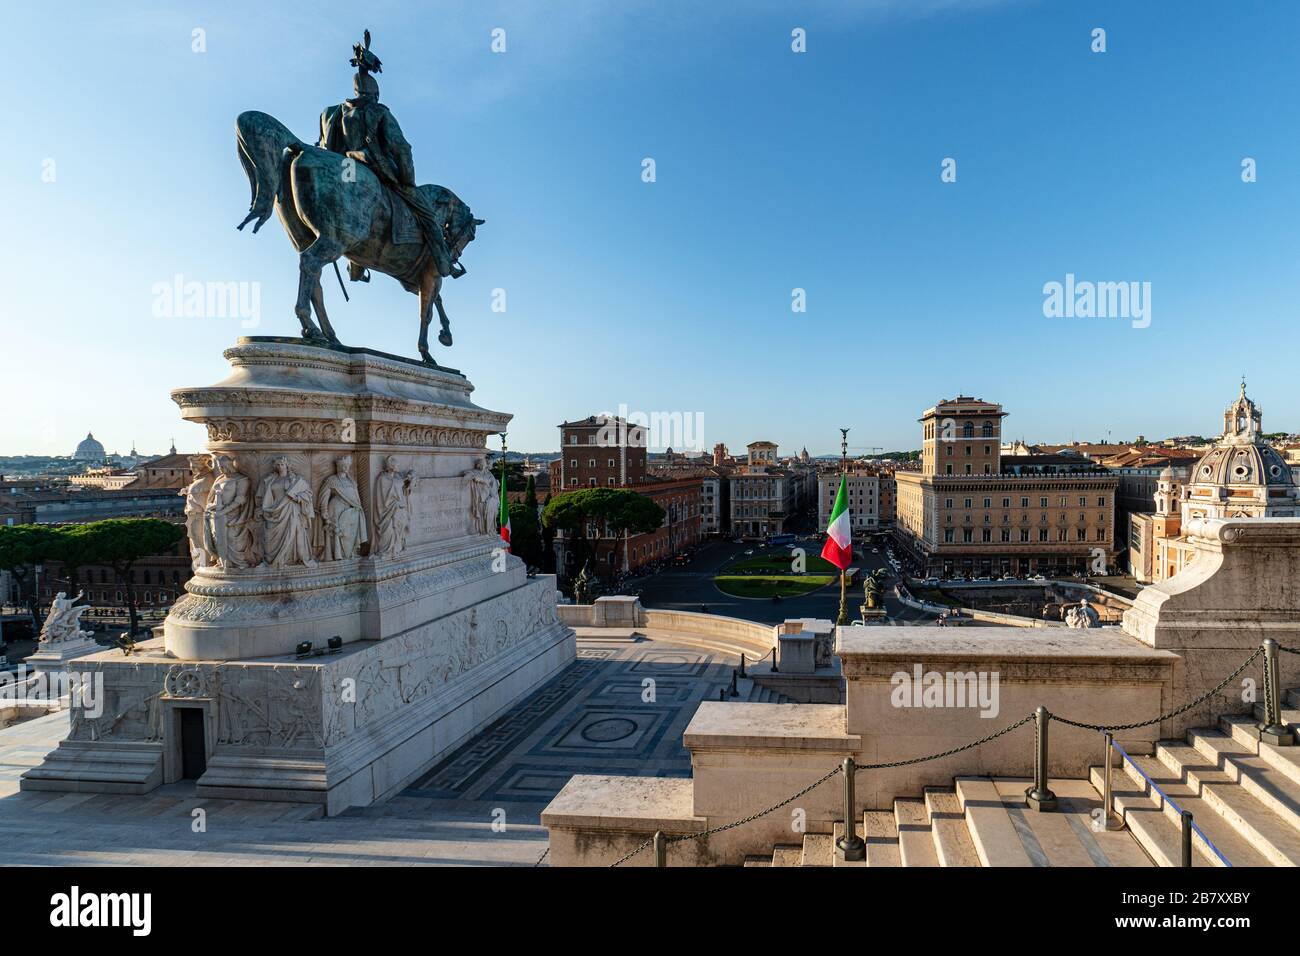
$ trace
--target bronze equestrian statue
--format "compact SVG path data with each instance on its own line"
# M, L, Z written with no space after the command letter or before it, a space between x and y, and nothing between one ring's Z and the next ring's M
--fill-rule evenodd
M443 279L466 274L458 259L484 220L474 218L468 206L444 186L416 185L411 150L393 114L379 102L378 84L372 74L383 71L381 62L370 50L370 33L366 30L363 44L354 45L354 97L322 111L320 140L316 147L302 142L275 118L255 110L242 113L236 122L238 152L252 190L250 210L238 229L253 221L255 234L275 210L300 256L300 284L295 308L305 340L339 344L324 307L321 274L326 264L346 256L352 281L368 281L370 269L392 276L420 299L419 355L425 362L436 365L428 350L428 329L435 306L442 326L437 340L446 347L452 345L450 326L440 295ZM313 307L320 327L311 320Z

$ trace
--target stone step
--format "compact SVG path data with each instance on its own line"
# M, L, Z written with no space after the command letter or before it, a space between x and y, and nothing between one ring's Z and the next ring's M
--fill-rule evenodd
M772 861L770 857L764 857L760 855L747 855L744 860L743 867L769 867L773 865Z
M932 837L939 865L947 867L972 867L981 865L972 841L960 802L955 791L927 786L924 791L924 799L930 823Z
M771 860L771 867L796 867L802 864L803 847L799 845L778 845L774 850Z
M1016 831L1016 826L1011 817L1009 804L1005 803L994 782L989 778L959 777L956 781L956 793L963 811L973 846L982 866L1016 867L1033 865ZM1020 804L1025 805L1022 793Z
M1300 709L1300 688L1291 688L1286 691L1283 697L1283 701L1286 706L1291 708Z
M1200 798L1195 791L1157 757L1135 756L1123 762L1123 774L1113 774L1113 785L1125 775L1128 779L1127 794L1138 793L1157 809L1174 831L1172 853L1167 845L1161 846L1162 860L1143 842L1144 848L1162 865L1179 866L1181 859L1181 818L1170 799L1183 809L1190 811L1197 826L1233 866L1268 866L1270 861L1218 814L1215 806ZM1193 836L1193 861L1199 859L1212 866L1224 866L1221 861L1200 837ZM1169 799L1165 799L1142 775L1139 769L1154 781ZM1132 801L1125 801L1121 807L1127 816ZM1142 838L1133 827L1141 843Z
M919 798L899 798L894 801L894 818L900 856L900 865L908 867L923 867L939 865L926 802Z
M1251 722L1244 718L1225 718L1220 721L1221 728L1226 720L1233 729L1231 734L1207 730L1193 729L1188 736L1193 746L1251 795L1291 827L1300 830L1300 783L1294 777L1296 770L1291 752L1294 748L1279 748L1256 741L1248 743L1242 726Z
M1284 822L1278 815L1252 796L1233 778L1232 774L1221 769L1218 761L1190 744L1159 742L1156 749L1156 756L1182 780L1198 796L1276 866L1300 866L1300 831Z
M865 811L858 836L864 841L866 855L864 861L845 862L837 849L834 855L834 866L843 866L897 867L901 865L897 831L892 813L887 811ZM833 835L836 846L843 835L843 824L836 823Z
M834 846L832 834L805 834L803 839L801 865L806 866L829 867L834 865Z
M844 828L842 823L835 823L832 837L832 866L837 867L865 867L870 864L866 858L856 861L848 861L844 859L839 849L839 842L844 835ZM861 839L862 835L859 831L858 835Z
M1081 867L1150 866L1152 862L1130 834L1099 828L1101 799L1087 780L1049 779L1048 785L1058 799L1055 811L1037 811L1028 806L1024 792L1031 784L1030 779L959 777L956 788L965 811L971 837L983 866L1058 866Z
M1294 732L1300 729L1300 710L1284 705L1280 710L1281 722ZM1257 723L1265 719L1265 709L1262 700L1256 702L1253 708L1253 715Z
M1164 867L1179 867L1181 862L1180 831L1147 796L1145 790L1139 790L1128 775L1116 766L1112 771L1112 794L1114 811L1155 866ZM1090 779L1098 794L1103 791L1102 767L1095 766L1090 769ZM1199 854L1193 854L1193 865L1199 867L1210 866Z
M759 684L750 678L737 678L737 697L729 697L730 683L726 687L728 692L727 701L744 702L783 703L795 703L792 699L788 697Z

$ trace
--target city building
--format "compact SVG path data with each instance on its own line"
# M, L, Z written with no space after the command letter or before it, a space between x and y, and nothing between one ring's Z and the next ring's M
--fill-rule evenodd
M727 518L729 514L730 494L730 483L728 479L731 469L724 466L717 466L707 469L702 477L701 496L701 533L705 536L721 535L727 532Z
M615 416L594 416L560 425L561 457L552 463L553 495L599 487L627 489L649 497L665 510L662 526L651 533L631 535L617 531L598 521L586 527L584 546L597 574L603 577L632 573L658 561L665 560L698 545L703 532L701 508L704 479L698 464L681 474L655 475L649 470L645 429ZM566 531L559 531L554 540L557 574L566 581L580 572L578 550Z
M553 492L590 487L619 487L644 481L647 475L646 430L614 416L592 416L578 421L562 423L559 427L561 435L560 457L552 464Z
M855 537L873 534L880 529L880 475L872 468L854 465L844 474L851 530ZM818 478L818 528L823 530L828 527L841 479L841 471L824 471Z
M1142 583L1165 581L1186 566L1197 552L1187 537L1187 522L1203 518L1293 517L1300 514L1300 493L1291 468L1282 454L1262 438L1262 410L1247 397L1244 380L1238 398L1225 408L1222 435L1184 475L1166 467L1158 477L1154 512L1129 515L1128 555L1131 572Z
M1000 405L961 395L926 410L919 421L924 426L921 471L896 471L897 515L894 527L895 540L928 575L979 577L1006 574L1023 576L1033 573L1097 572L1115 567L1114 507L1118 480L1101 465L1078 454L1002 454L1001 423L1006 414Z
M746 463L733 469L728 477L729 515L729 529L732 536L744 539L760 539L771 535L785 533L789 524L797 515L809 481L808 472L778 467L777 444L765 441L758 441L748 444Z

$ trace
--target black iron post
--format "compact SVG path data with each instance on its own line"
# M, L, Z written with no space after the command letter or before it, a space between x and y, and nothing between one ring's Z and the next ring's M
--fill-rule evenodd
M865 859L865 842L856 834L855 815L855 784L856 766L852 757L846 757L841 765L844 778L844 834L837 842L837 848L846 862L861 861Z
M1040 705L1035 712L1035 773L1033 786L1026 790L1026 799L1029 806L1037 811L1051 811L1057 809L1057 798L1048 785L1048 725L1050 721L1050 715L1046 708Z

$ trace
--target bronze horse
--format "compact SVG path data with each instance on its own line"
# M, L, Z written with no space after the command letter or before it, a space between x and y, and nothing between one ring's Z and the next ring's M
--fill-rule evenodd
M384 186L370 169L341 155L300 141L279 121L264 113L248 110L236 120L238 155L251 184L252 196L249 213L237 228L253 222L255 234L275 210L300 256L300 282L295 309L306 340L339 344L324 308L321 274L324 267L342 256L363 267L392 276L420 299L419 354L425 362L436 365L428 350L428 329L435 306L440 319L439 342L445 346L453 344L449 323L440 295L443 277L422 241L398 220L410 214L399 205L403 201ZM452 262L452 278L465 274L458 259L484 220L473 218L468 206L443 186L422 186L435 207ZM311 319L312 307L320 324L319 329Z

